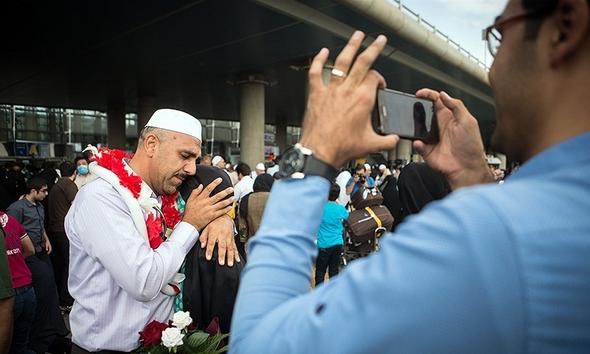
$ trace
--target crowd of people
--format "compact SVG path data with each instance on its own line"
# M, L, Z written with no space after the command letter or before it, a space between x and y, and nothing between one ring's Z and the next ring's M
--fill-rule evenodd
M201 123L187 113L171 109L158 109L141 131L134 155L111 149L92 150L92 160L63 161L57 171L49 166L33 176L17 175L22 166L9 164L2 175L12 193L5 212L0 213L4 242L0 242L0 314L9 320L0 323L0 350L11 344L11 353L46 352L68 334L62 314L69 311L73 354L131 352L143 345L138 334L151 321L168 322L175 311L189 311L199 328L218 316L222 333L229 331L230 353L555 353L587 353L590 347L589 224L586 213L590 208L590 120L584 104L589 95L584 88L590 76L590 2L583 0L511 1L486 33L495 60L489 74L496 102L498 124L492 146L522 164L507 177L485 153L477 121L460 100L433 89L420 89L415 95L434 102L439 132L438 142L413 141L424 163L355 166L352 171L339 169L348 162L376 151L391 151L399 141L398 135L377 135L370 122L378 88L386 86L384 78L371 67L388 42L381 34L359 54L366 35L356 31L335 59L329 83L322 78L329 51L324 48L314 57L309 69L309 97L300 142L284 154L279 164L229 165L222 156L201 156ZM343 250L343 221L350 216L346 206L367 190L379 190L385 206L395 218L394 232L383 235L379 251L340 270L337 257ZM316 265L315 289L310 287L310 270ZM80 188L76 183L79 175L88 175ZM331 278L324 284L326 270Z
M11 353L34 352L66 352L70 350L69 333L63 317L71 311L74 300L68 289L70 257L70 243L64 224L65 219L79 190L97 177L89 170L89 164L94 159L91 152L72 161L62 161L56 170L52 163L45 163L42 169L33 175L27 175L17 163L5 163L1 184L4 189L15 191L15 186L23 184L24 188L10 195L5 208L0 210L13 286L16 293L14 312ZM317 236L318 257L316 264L314 285L319 286L324 280L324 276L327 271L330 278L339 273L343 249L343 223L351 209L350 197L361 185L370 188L379 188L385 197L384 203L398 219L405 211L418 212L413 209L404 209L400 201L405 194L398 192L398 177L402 176L399 186L403 186L403 160L391 164L393 172L383 164L373 168L368 164L359 165L351 171L343 168L337 178L331 189ZM205 155L195 162L202 178L208 169L214 173L206 182L210 182L216 177L225 177L224 186L233 188L233 216L237 234L234 240L238 259L247 260L247 243L259 230L267 201L274 182L280 178L278 164L280 157L256 164L254 171L245 163L241 162L232 167L221 155ZM223 270L218 278L231 279L233 292L219 289L220 297L230 298L223 318L226 322L223 327L228 331L231 320L231 314L241 268L234 271ZM444 195L438 195L428 200L440 199ZM422 169L429 169L425 164L419 164ZM223 311L217 311L216 315L221 317ZM408 164L409 169L418 164ZM388 187L394 191L388 194ZM222 255L219 264L224 262ZM79 272L79 266L73 270Z
M3 195L3 206L0 210L0 216L5 236L5 245L14 290L16 294L14 312L14 328L12 332L11 353L45 352L49 351L58 352L69 351L68 329L64 321L63 315L69 312L74 301L68 291L67 285L69 261L69 247L63 224L65 216L79 188L92 179L87 170L88 162L85 157L80 156L74 161L62 161L56 169L53 162L45 162L41 170L33 174L28 171L23 171L23 166L16 162L9 162L4 165L0 183L3 189L11 192Z

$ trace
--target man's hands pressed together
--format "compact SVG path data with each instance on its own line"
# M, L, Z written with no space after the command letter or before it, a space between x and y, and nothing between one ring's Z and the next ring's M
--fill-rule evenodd
M233 222L227 214L233 207L233 202L231 198L225 198L233 192L233 188L229 187L213 196L209 196L215 188L222 182L222 178L217 178L205 188L201 185L193 190L187 201L183 220L191 224L201 232L199 239L202 249L206 244L206 258L211 259L216 242L218 245L218 260L220 265L224 265L226 256L228 265L233 266L234 260L238 262L240 261L234 239L234 229Z

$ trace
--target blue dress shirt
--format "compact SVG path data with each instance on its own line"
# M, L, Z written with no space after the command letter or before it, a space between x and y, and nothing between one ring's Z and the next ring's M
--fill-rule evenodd
M383 236L380 252L352 263L330 282L310 291L310 270L316 251L313 240L321 219L321 213L330 184L327 180L317 177L275 182L258 235L251 241L249 262L244 271L232 322L230 353L572 353L589 353L590 346L590 132L552 147L530 160L501 186L493 184L460 189L443 200L429 204L422 212L409 218L394 233Z

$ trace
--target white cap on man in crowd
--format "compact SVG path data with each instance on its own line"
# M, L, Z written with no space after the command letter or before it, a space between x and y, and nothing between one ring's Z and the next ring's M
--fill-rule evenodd
M386 166L384 164L380 164L379 166L379 170L382 172L386 170Z
M371 170L371 168L370 164L366 163L364 165L366 171L367 169L367 171Z
M490 165L498 165L498 167L501 163L501 160L498 158L494 156L490 157L487 157L487 164Z
M266 171L266 169L265 165L261 162L256 165L255 169L261 171Z
M212 166L214 166L218 167L220 166L216 166L224 159L221 156L217 155L213 157L212 162Z
M187 113L173 109L158 109L151 117L145 126L146 127L151 127L164 129L189 135L201 141L201 130L202 132L201 124L198 119Z

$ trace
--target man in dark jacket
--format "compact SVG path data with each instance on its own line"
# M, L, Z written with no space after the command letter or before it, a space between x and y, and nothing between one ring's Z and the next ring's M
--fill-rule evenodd
M76 165L69 161L65 161L60 164L59 169L62 177L60 177L51 190L48 197L48 233L53 247L53 251L51 255L59 297L60 307L64 310L69 310L73 303L73 299L70 295L67 288L69 257L69 242L66 235L64 227L64 219L69 210L78 190L77 186L74 181L76 177Z

